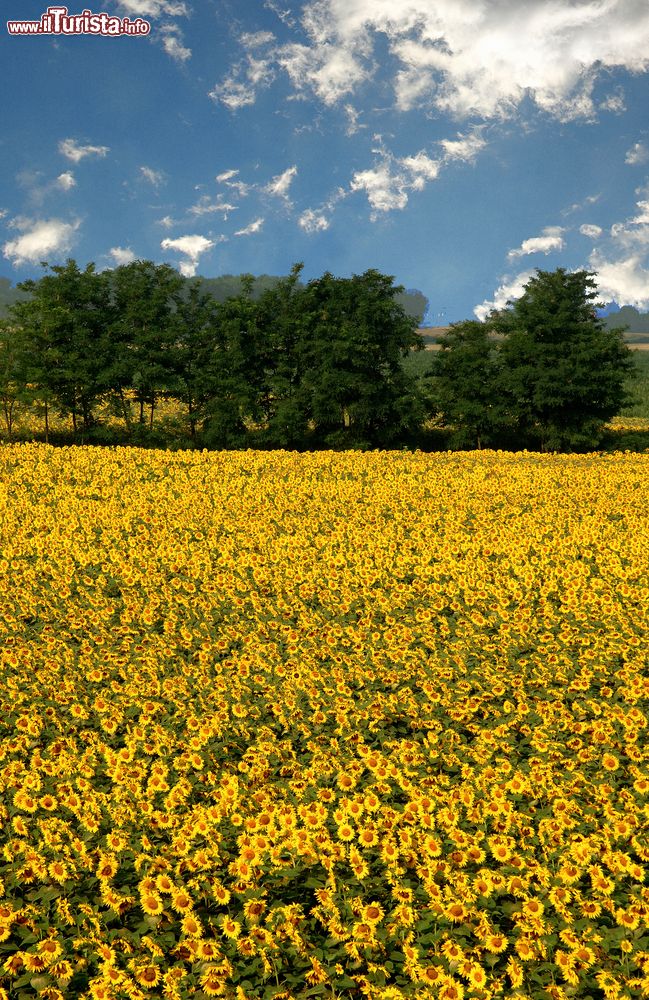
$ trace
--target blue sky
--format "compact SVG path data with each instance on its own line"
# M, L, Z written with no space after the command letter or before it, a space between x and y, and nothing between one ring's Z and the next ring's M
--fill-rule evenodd
M342 277L374 267L428 296L431 325L480 316L518 294L535 269L584 268L597 272L601 299L649 310L649 4L644 0L334 0L248 2L241 0L100 0L84 9L150 22L148 36L35 35L15 37L3 25L4 123L0 137L0 274L17 281L42 274L39 262L62 263L69 256L102 269L139 258L171 263L187 275L215 276L226 273L287 274L293 262L304 261L307 280L328 270ZM49 5L25 0L5 0L6 19L39 20Z

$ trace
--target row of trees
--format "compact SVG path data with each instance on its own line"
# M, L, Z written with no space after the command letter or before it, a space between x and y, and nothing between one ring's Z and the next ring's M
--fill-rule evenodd
M97 432L97 405L108 398L122 418L128 440L146 440L160 398L175 398L185 409L189 441L205 447L385 447L416 441L424 422L436 416L452 429L452 447L523 446L554 450L596 447L604 423L625 404L625 380L635 366L620 329L609 330L596 314L596 284L592 272L537 271L520 298L486 320L454 324L440 343L429 373L423 379L407 373L402 360L424 346L415 321L398 301L403 289L375 270L343 280L328 273L303 285L300 280L302 265L254 297L252 276L244 277L240 292L219 303L199 282L188 282L169 266L141 260L100 274L69 259L65 266L54 266L41 278L19 286L30 298L11 306L11 317L0 327L0 386L9 433L15 407L21 400L40 406L48 438L50 411L71 414L74 430L87 438Z
M38 281L27 281L18 286L31 297L12 306L3 330L1 371L6 415L13 402L26 399L41 406L47 437L50 410L71 414L74 429L87 436L95 430L97 405L108 396L114 402L130 437L142 441L144 428L152 429L156 405L161 398L177 398L185 408L190 439L208 447L236 447L255 442L275 446L360 444L389 445L420 425L425 416L415 379L404 371L401 358L422 345L416 322L396 299L404 290L375 270L341 280L328 273L304 285L299 280L302 264L255 298L252 275L243 277L241 292L220 303L197 282L188 283L172 267L141 260L99 274L91 263L83 271L70 259L65 266L55 266ZM136 400L136 414L131 413L131 398Z

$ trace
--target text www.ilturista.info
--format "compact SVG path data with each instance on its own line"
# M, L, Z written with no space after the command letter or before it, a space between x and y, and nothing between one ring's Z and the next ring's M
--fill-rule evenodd
M150 23L142 18L132 20L128 17L121 17L110 15L104 12L94 13L85 8L80 14L68 14L68 8L64 6L49 6L37 21L24 20L7 21L7 30L10 35L75 34L104 35L108 36L129 35L134 36L150 34Z

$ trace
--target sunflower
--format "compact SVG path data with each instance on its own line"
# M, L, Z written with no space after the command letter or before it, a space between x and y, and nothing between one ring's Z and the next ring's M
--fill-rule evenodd
M487 981L487 975L482 966L477 963L471 963L467 973L467 979L472 987L479 990L483 989Z
M161 973L159 967L148 963L146 966L137 970L135 974L135 978L140 985L147 989L151 989L159 984L161 977Z
M503 934L488 934L485 939L485 946L488 951L495 954L499 954L505 951L508 945L508 940Z
M164 906L161 898L157 893L149 892L142 895L140 901L141 907L145 914L152 916L156 916L163 912Z
M360 828L358 832L358 841L362 847L367 848L375 846L378 842L378 832L372 827L366 826Z
M188 913L192 908L193 903L192 899L186 891L182 889L178 889L171 893L173 909L180 913Z
M361 915L363 919L369 924L373 926L377 925L384 918L384 911L378 902L371 902L363 908Z
M461 923L467 919L468 912L462 904L457 902L450 905L445 911L445 916L454 923Z
M235 940L238 939L241 933L241 924L237 921L229 917L224 917L221 922L221 928L224 934L227 938Z
M191 938L198 939L202 937L203 929L200 920L190 912L185 915L181 924L183 933Z

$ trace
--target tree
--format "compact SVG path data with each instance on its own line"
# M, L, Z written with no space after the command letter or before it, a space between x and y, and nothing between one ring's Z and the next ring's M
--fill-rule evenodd
M396 299L403 287L393 285L393 278L371 269L350 279L336 279L329 272L309 283L303 293L304 319L301 383L308 393L310 411L318 437L331 447L346 443L385 447L419 427L424 413L415 378L404 371L401 360L413 349L423 349L423 341L417 330L417 320L408 316Z
M17 285L20 290L31 294L29 300L16 303L10 307L11 316L20 330L23 376L35 399L42 402L45 408L46 438L48 433L48 408L54 403L63 413L71 413L75 434L81 415L84 432L94 423L93 407L106 389L106 371L111 354L109 329L111 316L110 291L106 274L96 274L94 264L89 263L82 272L72 258L63 266L51 266L50 272L37 281L30 280Z
M604 423L618 412L627 400L623 383L634 367L631 352L623 341L621 328L608 329L597 314L595 274L583 270L570 273L560 268L553 272L537 271L518 300L508 302L508 309L491 317L492 326L504 337L500 351L502 373L499 385L520 434L532 444L539 444L542 450L559 450L597 447Z
M111 386L119 394L128 427L130 420L123 390L128 387L134 389L139 407L139 424L144 425L144 406L150 406L149 431L153 426L153 417L157 396L168 389L173 379L173 350L176 338L176 325L175 314L184 288L184 280L176 270L167 264L157 265L151 261L139 260L116 268L110 275L115 319L111 328L113 355L110 377Z
M209 397L204 405L203 437L208 446L219 448L239 447L245 443L248 433L247 422L258 422L262 415L261 403L264 381L264 352L258 329L258 305L253 298L253 275L243 275L241 294L227 299L217 307L214 335L210 342L210 350L205 372Z
M308 340L308 316L306 310L307 296L299 279L303 267L303 263L295 263L290 274L265 291L259 300L257 314L259 334L264 354L264 388L262 403L266 425L265 441L269 444L281 448L300 446L308 435L311 412L309 394L303 383L306 344Z
M438 340L441 349L435 356L429 377L432 381L432 396L435 408L443 417L445 425L453 427L450 446L462 448L482 447L493 443L498 437L506 421L506 416L501 405L498 384L500 369L497 343L490 334L490 326L481 322L468 320L451 325L447 333Z
M174 319L175 338L171 361L173 380L170 391L187 406L191 437L195 439L198 423L205 420L209 404L218 390L215 384L215 366L218 372L217 337L219 307L215 299L205 292L200 281L193 281L189 286L187 294L178 301Z

